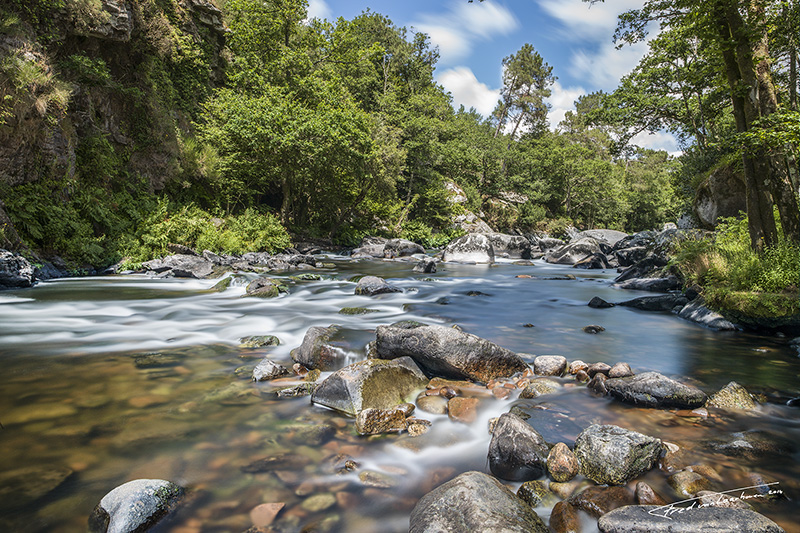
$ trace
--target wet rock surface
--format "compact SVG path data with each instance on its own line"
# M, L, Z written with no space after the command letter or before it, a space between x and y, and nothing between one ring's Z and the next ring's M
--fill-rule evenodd
M325 327L314 326L307 330L301 346L291 351L291 356L293 360L309 369L331 370L340 366L344 355L333 340L340 331L340 327L336 325Z
M447 245L443 252L442 260L446 262L481 263L493 263L495 260L495 254L494 249L489 238L482 234L470 234L461 237L453 241Z
M485 383L494 378L511 376L528 368L527 364L516 354L489 341L453 328L441 326L421 326L407 329L388 326L379 326L376 330L376 341L375 346L377 356L386 359L408 356L414 359L422 369L431 375L459 379L470 379Z
M355 295L374 296L382 294L402 292L402 289L389 284L385 279L375 276L363 276L358 282L355 289Z
M89 519L89 532L94 533L133 533L139 531L145 531L161 520L172 510L176 507L184 493L182 488L168 481L152 479L139 479L124 484L114 489L103 497L92 513Z
M677 511L669 511L670 507L663 508L633 505L617 509L606 514L599 519L598 526L601 533L693 533L697 532L714 533L722 532L775 533L784 533L783 529L767 518L753 511L712 507L696 508L690 509L674 507Z
M662 440L612 425L592 425L581 433L575 441L574 453L580 462L582 474L599 484L620 485L645 473L655 465L662 451Z
M269 359L266 358L259 362L253 371L252 377L253 381L268 381L289 374L289 371L284 366Z
M489 467L492 473L499 478L516 481L534 479L540 476L545 472L547 459L549 451L542 435L520 417L510 413L506 413L499 418L495 425L489 447L488 457Z
M576 457L566 444L559 442L552 447L547 458L547 469L548 473L553 480L557 482L565 482L574 478L579 472L580 465Z
M745 388L733 380L710 398L707 405L713 407L724 409L743 410L747 411L755 409L757 406L750 394Z
M28 260L18 254L6 250L0 249L0 290L14 288L24 288L32 286L34 281L34 269Z
M462 533L471 531L491 533L523 532L536 533L547 533L547 527L534 511L505 486L491 476L478 472L466 472L447 482L422 497L411 512L409 533Z
M605 381L605 386L609 393L621 402L648 407L656 407L660 408L673 407L684 409L692 409L703 406L707 399L705 393L695 387L681 383L655 372L647 372L628 377L609 379Z
M612 486L610 487L590 487L570 497L568 501L573 506L584 511L597 518L615 509L625 506L635 504L634 495L627 487L619 486Z
M739 328L720 314L705 307L704 302L700 297L698 299L688 303L677 313L679 317L702 325L714 330L725 331L733 331Z

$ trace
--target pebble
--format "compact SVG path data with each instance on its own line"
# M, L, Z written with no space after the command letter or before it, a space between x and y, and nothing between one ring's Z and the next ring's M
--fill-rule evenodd
M302 502L301 507L306 510L313 513L320 512L336 505L336 499L334 495L330 493L322 493L311 496Z
M267 503L261 504L253 508L250 512L250 519L255 527L265 527L269 526L284 507L285 503L281 502L279 503Z
M449 400L447 407L448 416L454 421L469 424L475 421L477 417L477 406L480 401L476 398L472 398L456 397Z

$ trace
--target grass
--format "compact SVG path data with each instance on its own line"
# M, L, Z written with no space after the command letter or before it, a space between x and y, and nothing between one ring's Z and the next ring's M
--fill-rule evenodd
M759 254L751 249L746 218L741 220L730 218L719 225L714 238L687 240L678 245L673 263L682 275L687 285L699 284L706 302L713 308L753 317L783 317L800 313L800 249L782 236L779 243Z

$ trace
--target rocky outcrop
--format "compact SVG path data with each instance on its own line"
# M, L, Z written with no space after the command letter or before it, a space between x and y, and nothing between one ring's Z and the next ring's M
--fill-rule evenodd
M671 276L656 278L632 278L616 284L616 287L623 289L648 291L657 292L666 292L676 290L680 288L681 284L679 280L676 276L670 275Z
M593 229L580 232L572 237L571 242L574 242L587 237L604 243L613 248L618 242L630 236L628 234L620 231L607 229Z
M0 250L0 290L14 288L23 288L32 286L34 282L34 269L29 261L20 255L6 250Z
M331 370L340 367L344 356L340 346L332 340L341 329L337 324L326 327L313 326L307 330L301 345L290 352L292 360L309 369Z
M455 329L437 325L406 328L387 326L379 326L376 331L375 353L379 358L388 359L409 356L429 375L458 379L469 379L485 383L495 378L506 377L525 370L529 367L518 355L487 340Z
M384 247L384 257L389 258L405 257L417 254L424 254L425 252L424 248L419 244L405 239L392 239L387 241Z
M490 240L484 234L470 234L458 238L447 245L443 252L442 260L445 261L469 263L493 263L495 259L495 252Z
M562 247L547 252L544 257L545 261L549 263L567 265L573 265L578 262L589 256L600 253L604 253L604 249L611 251L609 246L601 247L600 241L590 237L585 237L575 240L573 240L568 244Z
M421 498L411 512L409 533L460 533L469 532L496 533L524 532L529 533L548 533L548 528L533 510L505 486L489 475L475 471L461 474L452 480L439 486Z
M539 478L545 471L549 450L542 436L533 427L516 415L511 413L504 413L495 423L489 447L488 456L489 467L492 473L499 478L514 481L523 481Z
M739 328L720 314L705 307L704 302L701 297L687 304L677 313L679 317L702 325L714 330L723 331L733 331Z
M182 488L168 481L152 479L138 479L124 484L116 488L104 496L94 510L89 518L89 532L94 533L131 533L148 530L172 511L178 504L184 493Z
M361 411L368 408L389 409L412 400L417 392L425 386L428 380L411 358L403 357L393 360L370 359L351 364L335 372L320 383L312 394L311 402L354 416Z
M498 233L484 233L491 244L494 251L495 257L500 257L516 259L531 259L531 244L529 240L523 236Z
M268 278L260 277L248 284L246 288L245 296L265 298L274 298L280 295L281 292L286 292L286 289L275 280Z
M660 507L633 505L616 509L602 516L597 523L601 533L711 533L724 532L773 533L785 533L782 528L766 517L750 510L713 507L664 506Z
M719 217L733 217L738 216L740 211L746 212L746 194L744 180L740 171L735 170L733 166L725 166L713 171L697 188L693 208L694 215L704 228L713 230Z
M621 485L645 473L653 467L661 454L663 446L659 439L612 425L599 425L595 424L583 431L575 441L574 453L580 462L582 474L599 484Z
M705 404L707 397L700 389L679 382L655 372L647 372L628 377L607 379L604 384L609 393L617 399L623 402L646 407L690 409L701 407Z

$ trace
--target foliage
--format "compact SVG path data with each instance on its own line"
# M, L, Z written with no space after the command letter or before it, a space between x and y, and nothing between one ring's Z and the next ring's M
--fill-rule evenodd
M800 284L800 249L786 238L781 238L777 244L757 253L751 249L746 217L741 219L728 218L719 225L715 238L689 239L679 244L673 262L688 283L703 286L703 294L709 304L713 307L762 316L780 316L800 312L797 299L798 288ZM761 306L755 303L761 299Z

